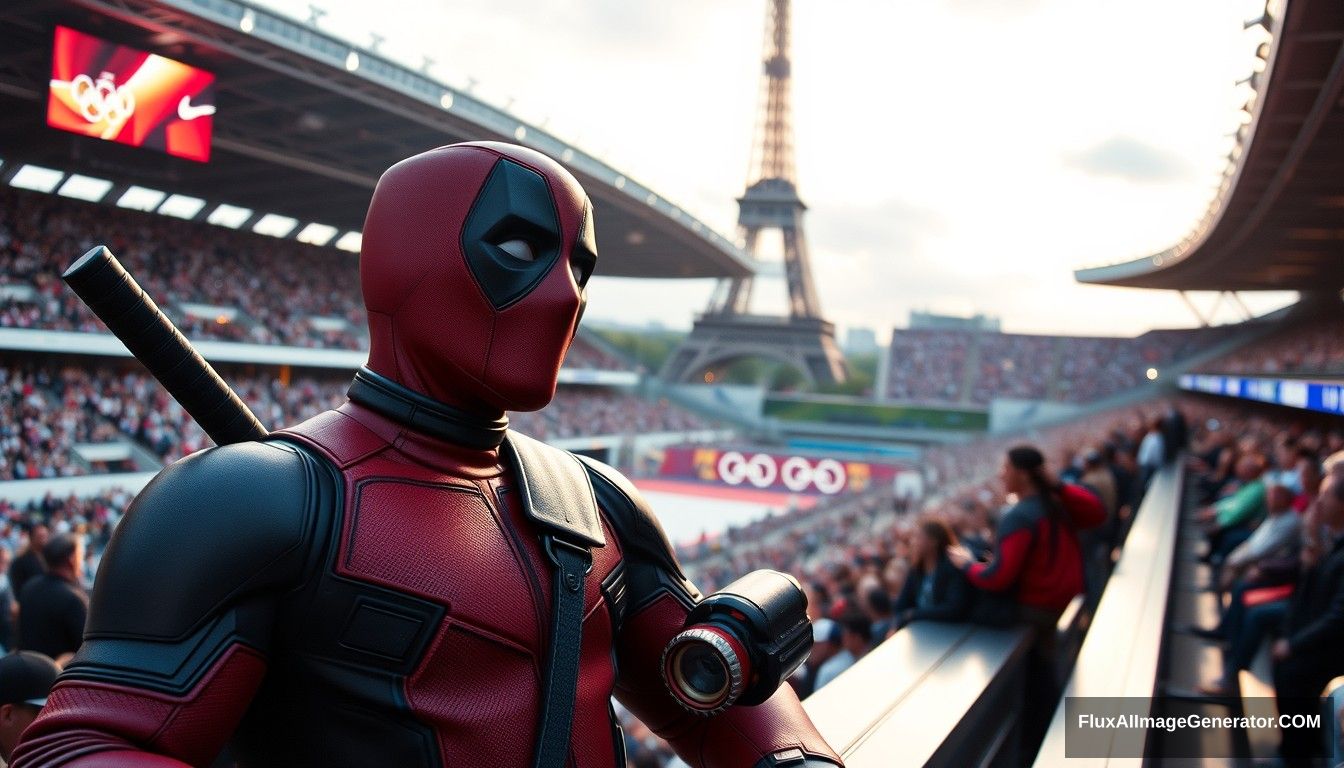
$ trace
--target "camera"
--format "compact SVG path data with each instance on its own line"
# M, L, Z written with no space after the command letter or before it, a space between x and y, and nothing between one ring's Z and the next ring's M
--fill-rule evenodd
M684 629L667 644L662 657L663 681L674 697L687 711L706 716L717 713L734 704L753 705L766 701L809 655L814 640L806 612L807 598L794 577L774 570L757 570L741 578L703 600L691 610Z

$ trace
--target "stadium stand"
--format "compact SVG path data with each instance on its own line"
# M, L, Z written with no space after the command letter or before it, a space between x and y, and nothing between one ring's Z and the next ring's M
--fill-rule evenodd
M0 355L0 479L25 479L147 469L130 458L113 463L84 461L75 451L75 446L133 440L165 464L213 444L164 389L136 364L93 358L47 359ZM652 402L618 390L578 386L562 388L553 402L540 412L509 414L515 429L542 438L685 431L705 427L704 420L663 400ZM330 372L296 376L286 384L278 371L256 367L224 368L221 372L267 428L295 423L344 402L350 374ZM588 364L608 364L609 355L587 357Z
M915 402L987 405L994 397L1088 403L1129 390L1143 382L1147 369L1177 362L1236 334L1236 325L1210 328L1152 331L1136 338L1045 336L947 329L894 329L890 346L886 395L890 399Z
M1200 366L1202 372L1213 373L1260 374L1338 374L1344 371L1344 314L1335 314L1325 317L1311 317L1291 320L1264 338Z
M99 332L105 328L59 278L68 263L94 245L105 243L189 338L333 349L367 349L366 324L358 283L357 256L334 248L317 247L219 227L0 187L0 327ZM581 336L576 338L565 364L576 370L633 370L629 364Z

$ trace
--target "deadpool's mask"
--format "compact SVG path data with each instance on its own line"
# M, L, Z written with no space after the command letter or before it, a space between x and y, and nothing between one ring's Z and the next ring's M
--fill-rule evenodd
M370 369L432 398L480 413L540 409L553 397L560 366L587 301L584 288L597 259L591 204L577 181L556 162L530 149L502 143L480 142L446 146L408 158L385 171L375 190L363 230L361 277L371 336Z

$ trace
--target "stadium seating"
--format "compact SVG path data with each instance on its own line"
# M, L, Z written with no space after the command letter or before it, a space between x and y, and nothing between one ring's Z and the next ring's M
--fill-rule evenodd
M1136 338L1044 336L945 329L895 329L890 344L886 397L903 401L984 406L998 398L1088 403L1126 391L1144 382L1148 367L1159 367L1185 358L1234 334L1235 325L1214 328L1152 331Z
M0 327L99 332L105 328L58 277L68 264L93 245L105 243L189 338L333 349L367 349L365 316L358 283L357 256L332 248L318 247L212 226L0 187ZM573 369L633 370L628 364L579 335L565 363Z
M1201 371L1211 373L1263 375L1292 374L1338 374L1344 371L1344 316L1333 315L1326 317L1314 317L1285 323L1283 327L1253 343L1201 366Z
M40 362L36 357L0 357L0 479L24 479L155 468L126 460L113 465L84 461L71 453L77 444L98 444L132 439L165 463L211 445L209 439L172 398L144 371L131 363L79 358ZM705 427L704 420L665 401L651 402L620 391L586 387L564 387L548 407L539 412L510 414L514 429L543 438L686 431ZM350 374L339 372L296 377L286 385L275 372L224 368L223 375L267 428L295 423L344 402ZM588 359L590 364L606 364L601 356Z

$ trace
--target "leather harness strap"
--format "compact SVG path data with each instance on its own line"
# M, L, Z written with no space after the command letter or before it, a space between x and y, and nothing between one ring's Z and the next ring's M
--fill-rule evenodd
M568 759L579 670L587 576L592 568L592 547L603 547L605 542L591 480L582 464L571 454L510 431L501 452L511 462L520 486L523 514L540 527L543 550L554 566L551 638L544 678L543 705L533 767L538 768L564 768Z

